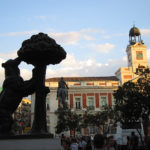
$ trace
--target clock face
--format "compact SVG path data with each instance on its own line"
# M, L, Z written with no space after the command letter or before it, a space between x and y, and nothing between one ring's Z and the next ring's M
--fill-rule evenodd
M139 60L143 59L143 53L141 51L137 51L136 54L136 59Z

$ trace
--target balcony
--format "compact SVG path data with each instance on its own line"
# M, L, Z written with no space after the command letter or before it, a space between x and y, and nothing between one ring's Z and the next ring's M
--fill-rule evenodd
M94 110L95 108L95 106L87 106L87 110Z
M80 106L76 107L73 108L76 110L82 110L82 107Z

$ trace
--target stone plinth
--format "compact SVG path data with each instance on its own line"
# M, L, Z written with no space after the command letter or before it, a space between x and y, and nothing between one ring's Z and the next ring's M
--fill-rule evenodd
M50 138L42 138L40 139L6 139L0 140L0 149L3 150L59 150L61 149L60 140L55 138L54 139Z

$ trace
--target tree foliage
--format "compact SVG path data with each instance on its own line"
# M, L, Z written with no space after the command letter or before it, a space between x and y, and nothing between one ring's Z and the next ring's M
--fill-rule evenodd
M64 131L74 131L74 135L75 133L75 131L79 131L80 130L80 126L81 116L77 114L76 113L71 111L68 107L69 106L64 106L66 107L61 108L63 107L58 108L58 109L56 113L58 115L58 119L56 129L56 133L58 133L58 134Z
M130 125L135 127L136 128L135 124L140 121L143 120L143 124L145 129L145 134L147 134L147 128L148 118L150 114L150 87L149 68L144 68L146 69L139 70L138 69L136 73L139 75L137 80L133 82L131 81L129 81L123 84L123 86L120 86L114 93L114 97L116 101L115 104L115 112L119 114L118 119L121 122L129 127Z
M108 121L114 118L114 112L113 108L109 106L105 106L102 110L97 112L93 114L87 112L85 115L84 121L83 124L84 127L91 126L95 126L99 128L101 128L101 130L102 130L104 134L108 132L108 131L104 128L106 124L107 126L109 125Z

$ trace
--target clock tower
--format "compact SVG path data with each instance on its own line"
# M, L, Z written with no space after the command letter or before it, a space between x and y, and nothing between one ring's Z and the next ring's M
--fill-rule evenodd
M115 73L117 78L120 80L121 84L122 84L130 80L133 80L137 78L138 77L135 73L137 68L144 68L148 66L146 50L146 45L145 47L144 43L141 38L141 34L139 29L136 27L134 26L130 29L129 34L129 44L126 49L128 60L128 67L122 67L118 69L116 73Z
M148 66L147 57L146 50L146 46L145 46L143 41L141 39L141 35L140 30L136 27L135 26L131 28L129 32L129 45L128 45L126 50L128 58L128 67L132 67L132 71L135 72L137 67L142 66L146 67Z

